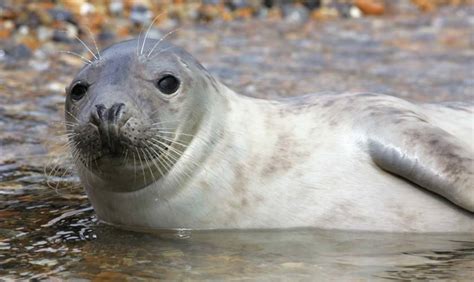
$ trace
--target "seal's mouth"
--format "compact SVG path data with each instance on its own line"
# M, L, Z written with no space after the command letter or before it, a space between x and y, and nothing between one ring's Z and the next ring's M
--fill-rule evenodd
M80 162L88 169L92 171L107 171L110 173L119 173L124 170L141 170L145 167L147 170L154 169L165 172L172 167L181 154L180 149L176 149L174 144L180 144L177 141L179 133L173 133L172 138L168 135L160 134L160 130L154 127L153 124L143 124L140 119L131 117L120 123L114 122L110 122L106 119L102 119L100 123L89 122L82 124L77 124L74 129L74 137L71 143L75 145L73 150L75 159Z
M96 152L93 162L98 164L103 163L115 163L118 165L126 163L135 163L134 165L141 163L149 163L152 165L156 162L160 163L163 159L167 160L176 156L171 155L172 153L172 146L175 140L162 140L159 145L149 140L154 139L148 136L132 137L129 134L118 131L111 134L104 133L98 134L101 146Z

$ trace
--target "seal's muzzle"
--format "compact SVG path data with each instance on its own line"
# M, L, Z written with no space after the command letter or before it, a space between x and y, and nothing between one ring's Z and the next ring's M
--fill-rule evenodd
M108 109L102 104L95 105L96 111L92 111L90 120L93 125L97 126L99 132L100 138L104 152L108 152L112 155L117 155L121 151L120 138L120 129L124 122L124 113L125 103L116 103Z

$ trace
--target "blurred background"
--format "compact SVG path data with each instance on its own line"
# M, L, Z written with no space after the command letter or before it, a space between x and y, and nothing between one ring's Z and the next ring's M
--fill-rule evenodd
M188 50L218 79L241 94L265 98L292 96L313 92L374 91L418 102L474 101L474 5L472 0L209 0L196 1L176 0L114 0L92 1L78 0L46 1L0 0L0 279L89 279L93 280L176 279L265 279L310 280L320 276L326 280L417 279L472 280L474 251L473 234L436 236L375 235L313 231L253 233L164 233L158 236L121 231L98 222L71 164L64 127L64 90L84 63L79 57L92 58L87 49L95 50L125 39L138 36L160 14L150 31L150 37L166 39ZM88 47L84 47L78 39L83 40Z
M170 40L190 51L221 80L245 94L268 97L293 95L289 92L301 93L323 91L375 91L420 100L442 101L448 99L465 99L469 96L465 78L470 71L473 34L473 0L211 0L104 0L100 1L70 0L45 1L3 0L0 4L0 67L4 70L20 70L33 73L27 77L33 77L39 73L45 81L48 77L54 78L49 88L55 91L62 90L82 62L77 56L91 57L79 40L83 40L94 53L96 43L100 49L118 41L137 36L146 30L154 18L159 15L150 30L150 37ZM18 74L2 72L1 80L6 81Z
M306 0L99 0L95 1L79 0L59 0L55 1L39 0L2 0L0 4L0 60L7 63L11 60L22 59L29 56L36 50L51 42L71 44L77 44L76 36L82 38L91 32L102 46L124 38L136 36L159 14L154 26L166 29L171 29L181 26L194 25L219 24L235 21L265 21L282 22L292 25L367 17L380 17L388 20L395 15L432 13L444 6L460 7L474 4L473 0ZM160 36L159 31L152 35Z

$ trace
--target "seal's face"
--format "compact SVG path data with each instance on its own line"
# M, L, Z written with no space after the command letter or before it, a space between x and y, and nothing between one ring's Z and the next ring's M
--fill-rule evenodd
M78 73L66 90L66 122L73 155L80 169L85 169L109 181L114 179L118 181L126 175L131 177L143 179L143 183L134 185L135 190L162 176L172 167L190 141L194 129L200 118L199 113L192 110L198 104L206 103L204 94L210 77L200 64L185 51L168 43L160 42L152 54L137 54L137 40L131 40L114 45L103 51L101 58L86 66ZM154 40L148 40L144 47L149 50L158 42Z

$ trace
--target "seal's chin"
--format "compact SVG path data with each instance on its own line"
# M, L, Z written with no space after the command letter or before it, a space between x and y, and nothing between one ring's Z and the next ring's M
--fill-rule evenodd
M116 147L116 150L111 150L107 147L103 147L99 150L95 151L95 156L93 160L89 162L86 168L97 175L113 175L142 172L146 171L147 174L151 171L157 176L163 173L170 168L171 164L168 150L171 146L171 142L167 142L165 147L159 149L159 153L155 150L152 154L150 150L140 150L136 148L124 146ZM166 167L162 167L164 163Z

